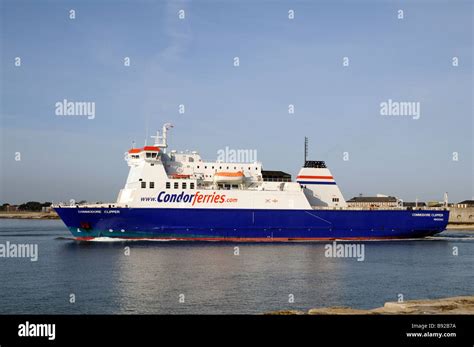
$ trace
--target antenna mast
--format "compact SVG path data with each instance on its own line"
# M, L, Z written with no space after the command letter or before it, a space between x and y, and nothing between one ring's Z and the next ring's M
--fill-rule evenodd
M308 150L308 137L305 137L304 146L304 164L305 164L307 160Z

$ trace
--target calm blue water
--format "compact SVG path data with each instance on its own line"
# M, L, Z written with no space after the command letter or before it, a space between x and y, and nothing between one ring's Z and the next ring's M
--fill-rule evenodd
M70 236L61 221L13 220L0 220L0 243L38 243L38 262L23 258L0 258L0 313L57 314L62 313L189 314L210 313L216 314L245 313L259 313L282 309L302 309L330 306L348 306L356 308L371 308L381 306L387 301L396 301L398 294L403 294L405 300L474 294L474 232L461 231L445 232L438 237L428 240L365 242L365 261L359 262L351 258L325 258L325 243L248 244L216 243L143 242L97 242L81 243L66 238ZM234 246L239 246L240 256L234 256ZM75 294L76 303L69 303L70 294ZM459 255L453 257L453 247L458 247ZM130 256L124 255L126 246L130 247ZM179 303L179 295L184 293L184 303ZM295 303L288 303L290 294L294 296Z

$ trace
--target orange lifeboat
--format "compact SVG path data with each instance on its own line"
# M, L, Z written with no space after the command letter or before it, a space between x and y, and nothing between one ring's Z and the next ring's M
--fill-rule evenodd
M217 183L238 184L242 183L244 178L244 176L243 172L239 171L237 172L216 172L214 175L214 181Z

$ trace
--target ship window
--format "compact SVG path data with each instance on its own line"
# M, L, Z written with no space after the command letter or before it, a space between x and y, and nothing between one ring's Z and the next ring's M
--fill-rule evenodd
M194 182L190 183L190 189L194 189L195 188L195 184L193 183Z
M194 160L191 156L189 159L189 162L194 162Z
M142 181L141 184L141 188L146 188L146 182Z
M184 181L182 184L182 189L186 189L186 184Z
M157 155L157 153L152 153L152 158L155 158Z
M146 158L151 158L152 154L152 153L147 152L146 154Z
M214 169L214 166L212 166L212 169Z
M170 182L166 182L166 189L170 189L171 187L171 186Z
M174 189L178 189L179 187L179 186L178 182L174 182Z
M154 182L149 182L149 188L154 189Z
M236 167L234 167L234 170L238 168Z

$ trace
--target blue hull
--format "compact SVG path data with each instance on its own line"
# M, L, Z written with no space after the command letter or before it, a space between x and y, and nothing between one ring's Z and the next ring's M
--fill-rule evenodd
M441 210L425 210L421 211L403 210L278 210L244 209L139 208L80 208L60 207L55 209L75 238L87 240L98 237L195 240L254 241L321 240L340 239L372 239L395 238L412 238L430 236L445 230L449 216L449 211Z

